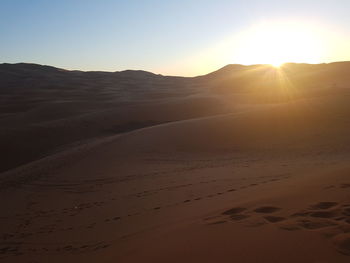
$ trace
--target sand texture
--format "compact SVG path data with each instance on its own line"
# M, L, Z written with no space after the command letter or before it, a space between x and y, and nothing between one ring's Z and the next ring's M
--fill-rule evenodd
M2 98L0 120L1 165L0 182L0 262L10 262L208 262L271 263L350 262L350 80L350 62L317 65L292 64L284 66L283 75L266 66L247 66L231 65L211 74L194 78L167 77L144 72L73 72L35 65L0 65L0 87Z

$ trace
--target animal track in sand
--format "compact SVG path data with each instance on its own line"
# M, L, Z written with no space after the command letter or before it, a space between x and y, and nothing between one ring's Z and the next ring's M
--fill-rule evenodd
M14 242L18 240L23 241L28 237L37 235L57 233L57 232L77 230L77 228L70 227L62 227L62 223L67 223L71 220L70 217L78 216L82 211L97 208L103 206L107 203L117 199L113 198L104 200L98 200L87 202L78 203L69 207L52 209L47 210L39 209L40 207L27 213L17 214L16 217L19 221L18 229L22 229L22 231L17 231L7 233L2 236L3 240L6 241ZM186 199L173 204L160 206L148 209L150 211L160 210L165 207L169 207L201 200L205 200L204 196L200 196L192 199ZM45 228L35 229L32 223L41 218L52 219L53 224ZM230 214L229 220L236 221L243 221L252 216L243 211L234 214ZM236 188L228 188L229 189L212 193L205 197L210 198L216 198L222 195L226 195L238 191ZM103 219L102 222L107 223L119 223L122 216L111 216L113 217ZM78 228L97 229L101 223L101 222L94 222ZM179 183L175 188L187 187L192 184L186 184L180 185ZM37 202L32 200L27 203L30 207L34 204L38 206ZM264 182L249 184L245 188L256 186ZM169 190L174 187L163 187L158 190ZM215 180L207 181L205 183L215 182ZM129 214L128 216L136 215L141 213L136 213L134 214ZM143 192L147 194L148 190ZM59 220L59 216L62 216Z
M265 176L260 178L270 178L270 180L268 180L264 179L259 182L252 183L245 185L239 187L239 189L233 188L231 188L227 190L222 190L221 192L211 193L210 193L205 196L195 198L191 201L197 201L206 198L212 198L214 197L223 195L252 187L256 187L260 185L277 181L284 179L288 179L290 176L285 174L281 174L283 175ZM180 184L172 186L168 186L160 188L149 190L142 191L135 194L131 194L131 196L134 196L138 198L144 198L150 195L160 194L159 193L160 191L167 190L173 190L179 188L189 187L192 186L196 186L200 184L204 184L213 183L217 182L219 180L208 180L206 181L202 181L195 183L184 184ZM182 202L175 202L177 203L169 204L165 204L164 207L170 207L175 206L180 204ZM190 202L185 200L184 203L188 202ZM248 178L246 178L241 179L244 180ZM233 185L236 186L238 185Z
M0 259L5 259L3 258L25 255L30 255L37 254L39 255L51 253L75 253L90 252L110 247L112 244L104 242L86 243L77 243L71 244L67 243L57 244L52 243L40 244L45 246L33 243L27 242L25 244L19 243L12 243L5 246L0 247Z
M118 200L119 196L115 195L103 200L89 200L88 202L76 203L72 203L71 206L52 209L44 209L40 207L40 203L31 200L28 202L29 212L16 215L15 219L19 221L17 230L3 235L3 240L12 244L10 248L0 247L0 254L9 255L11 251L19 255L22 253L39 253L43 252L47 253L60 251L77 252L89 249L93 250L102 248L107 245L97 245L94 247L91 245L84 245L79 246L70 244L60 247L48 246L27 248L23 249L21 245L17 250L13 244L17 242L28 241L24 238L37 235L48 234L65 231L74 231L87 228L97 230L100 226L102 222L91 222L85 225L71 227L68 223L78 217L83 215L79 214L85 210L95 209L99 209L112 201ZM225 185L226 189L217 189L211 193L208 193L208 198L220 198L220 196L232 194L237 191L240 191L237 185ZM242 221L252 217L253 213L249 213L245 207L243 211L229 214L229 221ZM205 196L197 196L196 198L190 199L184 198L177 201L174 205L190 205L196 201L202 200L201 202L205 201ZM126 215L116 216L112 214L109 218L100 219L106 224L112 223L119 224L120 221L126 220ZM33 224L39 219L51 220L55 224L48 225L41 229ZM189 187L193 184L188 184L180 185L180 184L175 187L164 187L156 190L158 191L165 190L171 190L185 187ZM252 183L247 180L245 188L256 187L264 183L270 183L266 181ZM150 207L147 211L152 211L162 209L169 206L160 203L160 207ZM146 197L149 192L145 191L140 194L139 198ZM228 220L216 220L217 224L221 224L228 221ZM204 184L215 183L215 180L203 182ZM128 216L137 215L135 214L129 214Z
M143 197L156 194L160 192L160 191L164 191L175 190L180 188L184 188L194 185L191 183L187 184L184 184L169 186L164 187L155 189L147 190L141 192L135 193L137 194L132 194L132 196L141 197Z

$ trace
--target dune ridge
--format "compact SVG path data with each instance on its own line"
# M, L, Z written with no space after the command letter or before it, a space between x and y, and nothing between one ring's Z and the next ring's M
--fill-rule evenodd
M83 73L30 65L0 65L1 92L6 95L0 117L1 128L2 160L12 162L2 165L0 176L0 199L2 210L0 229L1 236L0 255L1 262L166 262L282 262L348 262L350 253L350 185L349 174L350 140L348 68L350 64L346 62L320 65L286 64L283 70L293 84L289 89L282 90L277 79L263 82L273 69L265 64L248 67L231 65L209 75L192 78L176 78L160 76L145 72L102 73L98 72ZM49 78L54 73L53 81L63 83L61 74L85 75L76 89L70 79L61 96L71 102L57 102L58 87L46 93L47 87L36 87L35 83L21 79L17 88L14 81L29 68ZM111 84L101 85L113 74L134 85L137 91L127 88L128 95L119 95L125 82L113 81L115 97L101 95ZM29 101L38 98L39 93L46 103ZM12 82L11 91L2 88L4 84ZM4 74L11 74L11 78L3 80ZM29 108L21 109L23 100ZM152 92L148 93L147 85L152 86ZM97 75L103 75L100 80L94 79ZM151 84L144 84L146 78Z

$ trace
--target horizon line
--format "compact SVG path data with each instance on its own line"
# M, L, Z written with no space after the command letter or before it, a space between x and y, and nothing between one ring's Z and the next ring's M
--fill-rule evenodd
M150 74L167 77L175 77L190 78L194 78L208 75L215 72L219 71L229 66L253 67L256 66L267 66L276 67L271 64L266 63L256 64L239 64L235 63L226 65L221 67L216 70L209 72L205 74L191 76L171 75L167 75L146 70L140 69L126 69L117 71L99 70L88 70L74 69L70 69L62 67L53 66L53 65L35 63L31 62L18 62L12 63L6 62L2 62L0 65L18 65L22 64L29 65L33 65L47 67L55 68L55 69L67 71L72 72L79 72L90 73L94 72L107 73L120 73L129 71L150 73ZM287 64L320 65L325 65L339 63L349 63L350 61L350 60L346 60L342 61L338 61L326 62L317 63L297 62L287 62L283 63L278 67L280 68Z

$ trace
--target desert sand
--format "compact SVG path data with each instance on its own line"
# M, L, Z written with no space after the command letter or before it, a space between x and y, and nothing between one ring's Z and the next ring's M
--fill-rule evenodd
M73 80L59 75L56 80L53 75L63 70L49 68L51 73L43 72L41 66L29 66L47 77L64 84L66 92L59 93L57 86L50 90L51 80L44 80L39 88L36 80L8 76L8 64L1 72L3 101L1 114L2 170L0 177L1 222L0 227L0 258L2 262L267 262L350 262L350 129L349 78L350 62L317 65L291 64L283 69L283 78L270 67L231 65L211 74L194 78L167 77L141 72L127 72L121 79L110 79L110 74L126 73L97 73L65 72L74 76ZM123 83L136 83L132 92ZM89 79L92 73L103 76ZM109 88L110 96L103 95Z

